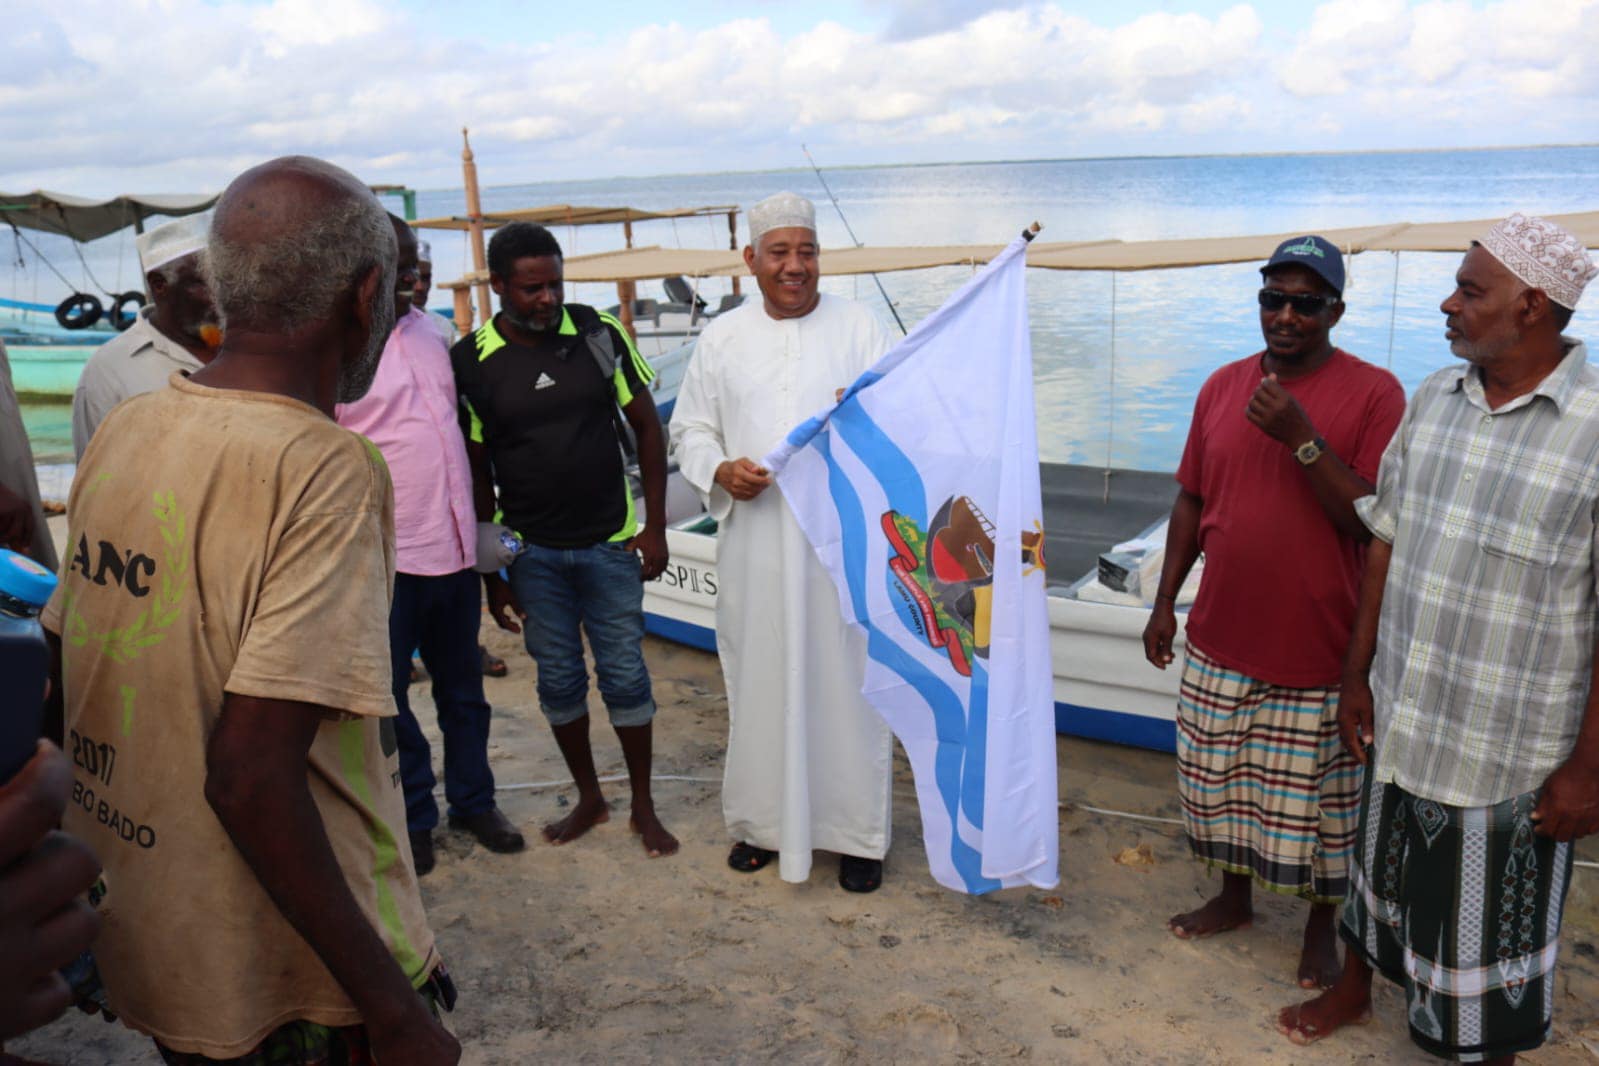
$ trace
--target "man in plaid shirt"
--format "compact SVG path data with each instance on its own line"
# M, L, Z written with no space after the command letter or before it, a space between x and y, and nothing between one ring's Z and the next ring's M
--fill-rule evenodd
M1504 1062L1543 1043L1549 1032L1560 921L1572 866L1572 841L1599 829L1599 688L1593 682L1599 597L1599 372L1587 364L1584 344L1562 334L1595 267L1577 238L1548 220L1514 215L1492 228L1465 256L1443 310L1452 351L1465 362L1433 374L1418 388L1382 461L1375 494L1356 504L1373 537L1342 685L1339 721L1345 747L1368 768L1350 894L1341 931L1349 949L1343 974L1331 991L1280 1013L1278 1029L1298 1044L1369 1017L1371 972L1378 969L1405 988L1411 1037L1423 1050L1460 1061Z

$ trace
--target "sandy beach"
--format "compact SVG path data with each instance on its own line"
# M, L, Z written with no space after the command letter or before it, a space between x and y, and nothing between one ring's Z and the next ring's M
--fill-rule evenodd
M1177 827L1089 813L1081 805L1175 818L1174 762L1166 755L1058 737L1062 793L1060 887L969 897L942 890L928 877L908 764L900 756L895 781L894 841L882 890L864 897L839 890L834 857L820 855L808 884L786 885L773 868L748 876L727 869L719 783L726 727L726 702L715 656L651 639L646 646L660 708L655 742L658 808L684 845L677 856L650 860L628 828L626 784L608 785L613 819L576 843L554 848L536 836L575 796L535 701L534 668L515 637L485 626L486 641L511 664L508 678L486 682L495 713L491 751L503 809L531 837L528 850L512 857L490 854L461 832L438 832L439 867L422 882L430 917L462 995L449 1022L464 1043L466 1063L643 1063L647 1062L952 1063L1006 1061L1144 1063L1431 1063L1407 1041L1400 993L1379 981L1373 1022L1306 1049L1287 1044L1272 1027L1275 1010L1304 996L1293 982L1303 905L1280 897L1259 898L1254 928L1198 943L1175 940L1164 919L1205 899L1218 882L1188 858ZM1523 1061L1541 1065L1593 1062L1599 1047L1599 870L1578 870L1567 910L1553 1040ZM76 1013L8 1047L12 1053L61 1064L158 1063L145 1037ZM614 736L603 724L596 729L596 758L603 774L623 771ZM430 724L433 707L424 683L411 690L420 719ZM1599 857L1591 840L1580 857Z

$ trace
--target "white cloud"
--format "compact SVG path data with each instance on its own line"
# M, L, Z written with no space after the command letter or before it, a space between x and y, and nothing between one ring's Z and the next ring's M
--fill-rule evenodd
M331 4L321 0L274 0L269 4L256 10L250 17L250 25L265 38L264 47L268 55L279 59L298 47L335 45L352 46L359 39L379 40L390 19L381 7L365 0L344 0Z
M1525 139L1517 115L1525 114L1545 121L1537 101L1591 94L1599 84L1589 59L1599 45L1599 0L1499 0L1485 3L1468 0L1433 0L1410 7L1401 0L1331 0L1316 9L1309 29L1277 68L1282 87L1298 97L1358 97L1371 119L1378 120L1385 105L1398 101L1405 105L1394 118L1412 117L1423 122L1447 118L1480 131L1501 130L1507 140ZM1571 114L1577 121L1563 139L1589 139L1594 134L1584 116Z
M1303 96L1319 96L1345 93L1351 88L1351 76L1370 67L1378 55L1388 53L1405 43L1409 33L1411 14L1403 0L1331 0L1318 6L1313 15L1310 28L1279 67L1282 83L1289 92Z
M884 35L889 40L905 40L958 28L987 11L1009 5L997 0L867 0L867 7L891 11L891 18Z
M1150 152L1258 151L1599 139L1599 0L1327 0L1297 34L1270 28L1270 7L1242 2L1211 17L1170 8L1107 26L1054 4L948 0L920 14L904 0L861 0L886 11L891 29L879 32L829 21L789 34L764 18L737 18L700 30L669 22L562 40L444 39L376 0L275 0L265 5L216 0L84 0L68 9L47 0L11 0L7 63L0 71L0 189L43 185L94 193L219 187L248 163L291 150L324 155L372 180L448 186L458 182L459 128L470 125L485 182L797 165L803 140L827 163Z

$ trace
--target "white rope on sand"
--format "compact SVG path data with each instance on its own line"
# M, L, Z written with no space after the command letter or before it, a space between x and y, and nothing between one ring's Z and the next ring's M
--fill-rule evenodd
M1062 807L1080 810L1111 817L1151 823L1165 824L1181 826L1184 822L1180 819L1138 814L1074 803L1067 801ZM1580 868L1591 869L1599 869L1599 862L1580 860L1574 860L1573 865Z
M1060 805L1065 809L1083 811L1103 816L1147 823L1180 826L1184 824L1181 819L1141 814L1093 806L1067 800ZM496 786L496 791L508 792L541 790L572 785L571 779L557 780L500 785ZM719 783L720 778L688 775L661 774L650 777L655 782ZM629 780L626 774L614 774L598 778L600 783L617 783ZM1599 869L1599 862L1574 860L1573 866L1588 869ZM442 792L442 786L435 791Z
M572 785L571 778L558 780L496 785L496 792L534 791ZM721 778L681 775L662 774L652 775L651 781L658 782L720 783ZM600 783L614 783L625 782L630 778L625 774L614 774L597 778ZM438 785L434 791L436 795L443 795L443 785Z
M1106 816L1144 822L1182 826L1183 822L1179 819L1148 815L1103 808L1067 801L1062 806Z

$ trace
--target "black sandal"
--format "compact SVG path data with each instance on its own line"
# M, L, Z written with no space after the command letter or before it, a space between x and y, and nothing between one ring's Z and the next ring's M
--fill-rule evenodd
M883 861L845 855L840 857L839 884L844 890L856 893L867 893L875 891L881 886L883 873Z
M729 867L739 872L750 873L760 870L777 857L777 852L739 841L733 846L727 860Z

